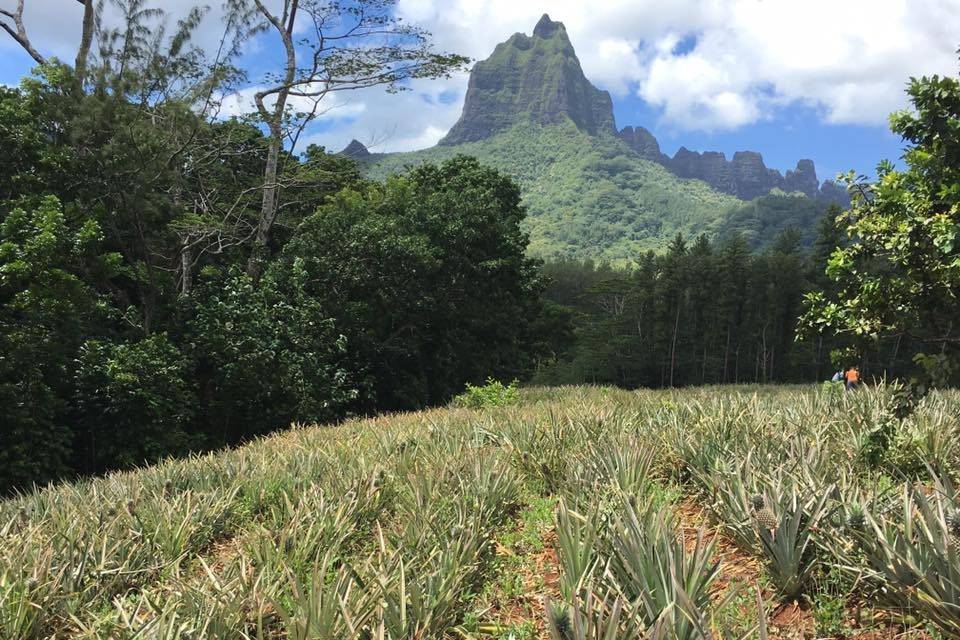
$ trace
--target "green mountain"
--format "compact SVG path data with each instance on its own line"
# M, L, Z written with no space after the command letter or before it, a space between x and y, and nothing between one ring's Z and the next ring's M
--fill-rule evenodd
M563 124L570 120L581 130L591 134L615 133L612 101L609 94L594 87L586 78L563 25L544 15L535 28L531 38L519 32L497 47L489 58L476 64L471 73L462 117L439 144L448 146L485 139L520 122L527 120L543 125Z
M436 147L407 153L372 154L356 140L342 153L357 159L371 177L380 178L424 162L439 162L459 154L471 155L513 176L521 186L529 213L527 229L531 237L531 252L542 257L596 258L620 261L635 259L641 251L662 249L679 232L689 237L703 233L715 239L741 232L755 248L770 244L779 230L796 225L805 243L812 243L816 220L836 193L828 183L819 188L812 162L804 159L786 178L765 166L756 152L739 152L731 163L715 151L699 154L681 149L673 160L661 153L653 135L641 127L616 130L610 95L594 87L584 75L564 26L544 15L530 36L518 33L497 47L488 59L477 63L472 72L461 118Z
M521 185L528 212L527 229L531 237L530 252L543 257L601 258L619 261L634 258L642 251L659 249L678 232L691 236L703 232L714 236L726 212L743 204L734 197L714 190L701 181L680 179L658 164L639 158L621 141L611 135L591 136L569 121L547 126L528 120L482 140L454 145L442 145L416 152L370 156L369 170L371 177L382 178L423 162L439 162L459 154L471 155L514 176Z

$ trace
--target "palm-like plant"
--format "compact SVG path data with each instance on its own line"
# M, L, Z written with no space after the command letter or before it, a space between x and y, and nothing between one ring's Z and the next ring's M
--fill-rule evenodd
M937 482L938 490L928 496L923 486L905 484L901 497L902 509L899 522L879 519L866 513L867 528L858 535L865 553L867 564L887 586L880 594L889 604L918 612L949 636L960 635L960 558L957 554L951 516L956 507L952 490L946 496L944 484Z
M619 590L633 605L636 615L651 629L659 626L671 629L671 636L680 639L702 638L708 635L707 613L710 602L710 588L719 574L719 564L713 560L714 542L706 542L700 532L692 549L688 551L683 540L679 538L672 517L649 509L638 511L629 501L624 504L609 533L612 551L606 573Z

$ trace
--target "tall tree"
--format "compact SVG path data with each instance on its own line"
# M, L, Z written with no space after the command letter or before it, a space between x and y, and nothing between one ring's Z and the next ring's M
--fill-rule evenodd
M383 86L389 91L403 90L410 79L442 77L463 66L468 60L460 55L433 52L425 30L404 23L394 14L396 0L354 0L347 2L324 0L283 0L280 11L271 10L263 0L227 0L234 14L251 26L252 31L270 31L283 49L282 72L268 74L265 87L254 94L257 113L269 132L261 206L247 271L256 281L262 273L279 207L281 151L286 147L292 155L302 131L320 112L325 99L332 94Z
M81 39L75 60L74 68L77 79L79 85L82 86L86 75L89 55L93 42L96 25L96 12L94 0L77 0L84 8L81 31Z
M668 326L669 344L668 386L673 387L677 365L678 343L680 335L682 313L687 299L688 274L687 263L688 249L682 234L678 234L668 247L664 260L662 278L665 319Z
M846 176L854 194L852 208L842 216L846 244L833 251L827 267L828 276L836 282L836 290L809 294L805 324L810 331L830 330L858 338L876 340L886 336L906 337L937 358L926 360L935 374L949 372L960 353L960 168L960 79L935 76L911 79L907 92L914 108L891 115L891 128L910 144L903 157L907 168L898 170L887 160L878 165L876 182L868 183L852 174Z

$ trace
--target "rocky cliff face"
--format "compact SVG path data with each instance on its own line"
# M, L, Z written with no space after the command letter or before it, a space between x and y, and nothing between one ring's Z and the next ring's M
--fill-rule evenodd
M475 65L471 73L462 116L440 144L451 145L484 139L521 121L530 120L544 125L556 124L569 117L581 130L594 134L615 131L611 98L609 94L594 87L584 75L564 26L544 15L536 26L531 37L519 33L497 46L490 58Z
M818 196L819 184L813 160L803 159L797 162L795 170L788 170L784 178L784 190L790 192L801 192L811 197Z
M766 167L761 154L753 151L738 151L729 162L722 152L693 152L682 146L672 158L662 154L656 141L645 143L644 149L656 148L656 155L643 151L631 142L635 134L626 136L621 132L620 137L629 143L634 150L649 159L659 162L681 177L703 180L716 189L745 200L750 200L767 194L775 188L791 193L800 192L812 198L817 198L847 206L850 200L845 190L830 180L819 183L813 161L808 159L799 160L795 169L787 171L785 176L773 169Z
M499 45L488 59L477 63L472 71L461 117L440 144L447 146L488 139L497 133L519 123L533 122L548 126L570 120L581 130L592 135L612 133L641 157L662 165L680 177L703 180L717 190L747 200L768 194L773 189L803 193L810 197L847 205L850 201L845 191L830 181L819 184L813 161L804 159L784 175L766 166L761 155L753 151L738 151L729 161L722 152L694 152L683 147L671 158L664 154L652 133L643 127L629 126L616 131L610 94L594 87L585 76L563 24L544 14L530 36L518 33ZM368 152L360 143L352 144L342 153L362 158Z
M641 126L627 126L618 133L618 137L625 141L629 147L641 156L649 160L668 166L670 158L661 152L658 142L651 132Z

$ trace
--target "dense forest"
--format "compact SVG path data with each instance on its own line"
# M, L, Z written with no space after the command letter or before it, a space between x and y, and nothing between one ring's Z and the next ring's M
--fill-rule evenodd
M791 382L828 380L839 365L850 364L849 351L857 341L821 333L799 341L796 336L805 293L830 290L834 285L824 272L824 264L841 239L836 217L842 212L834 205L820 223L819 235L811 251L801 247L799 230L786 229L769 249L753 252L741 234L714 245L702 235L691 242L678 235L663 254L645 253L631 269L602 263L569 261L549 262L543 266L549 282L545 297L568 312L576 327L572 347L552 365L540 368L536 380L547 384L586 382L635 387L659 387L697 384ZM908 349L900 350L896 340L859 343L854 359L867 375L895 374L906 369Z
M0 402L5 407L0 435L0 490L77 474L87 474L239 442L295 422L332 421L350 414L413 408L445 401L470 381L527 376L538 360L541 277L525 251L519 190L511 180L464 157L375 183L361 178L353 162L313 146L295 155L287 141L303 125L286 112L277 140L268 108L262 119L218 119L215 96L226 89L232 73L228 62L209 59L189 44L195 13L168 35L150 29L153 12L130 0L124 26L111 31L92 20L87 34L100 45L79 53L75 65L44 59L18 88L0 88L0 320ZM344 40L325 65L359 87L374 70L384 86L418 76L441 75L461 60L429 51L424 35L392 21L389 4L376 2L344 28L364 47L360 34L396 30L396 45L360 67L339 62ZM278 91L297 91L297 83L287 79Z

